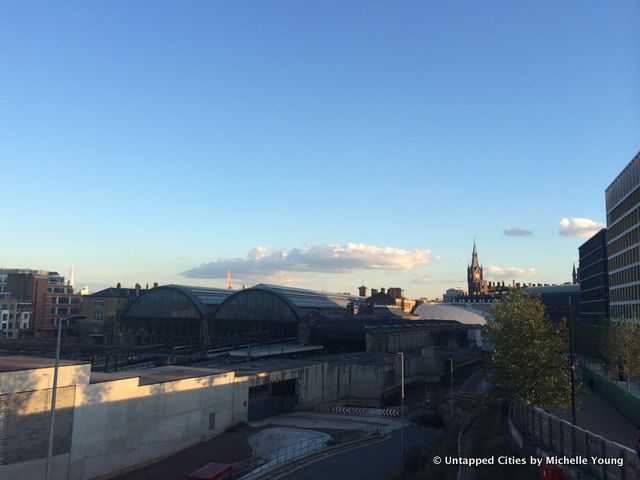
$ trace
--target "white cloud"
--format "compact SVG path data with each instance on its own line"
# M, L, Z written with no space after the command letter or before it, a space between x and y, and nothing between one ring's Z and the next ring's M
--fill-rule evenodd
M525 229L517 227L511 227L513 228L508 228L504 230L503 231L504 234L508 236L530 236L534 233L530 230Z
M430 283L430 278L423 274L418 274L413 277L413 278L411 282L412 284L421 285L426 285Z
M566 237L583 237L587 238L592 236L605 226L604 225L587 218L561 218L559 234Z
M520 278L527 278L535 276L537 272L535 268L506 267L506 268L501 267L497 266L489 266L488 271L488 275L497 280L508 280Z
M273 275L277 272L316 272L337 273L358 270L408 271L418 266L431 264L430 249L407 250L390 247L380 247L358 243L348 243L346 244L329 244L309 245L305 248L288 250L282 249L271 249L259 246L249 251L245 258L222 258L183 272L184 277L197 278L225 278L227 269L231 269L235 276L255 276Z

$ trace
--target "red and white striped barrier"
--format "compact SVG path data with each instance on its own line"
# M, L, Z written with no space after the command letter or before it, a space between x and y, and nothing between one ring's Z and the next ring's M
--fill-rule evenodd
M400 417L401 415L400 409L394 408L388 408L386 409L382 409L382 416L396 417Z
M331 412L336 414L359 415L366 415L369 413L367 408L349 407L345 407L335 406L331 408Z

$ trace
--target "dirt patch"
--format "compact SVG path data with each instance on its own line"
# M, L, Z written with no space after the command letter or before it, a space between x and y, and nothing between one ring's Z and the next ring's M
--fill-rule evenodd
M264 426L259 427L243 426L233 431L225 433L211 439L188 448L153 464L116 476L114 480L184 480L188 474L211 462L222 463L235 463L252 457L252 451L247 441L248 437L268 427Z
M254 456L247 437L265 429L280 426L292 428L290 425L280 425L274 423L254 427L246 425L238 428L233 431L224 433L207 441L188 448L155 463L112 477L115 480L184 480L188 474L211 462L222 463L236 463L248 460ZM361 430L350 430L319 428L299 428L303 430L313 430L323 432L331 436L336 443L343 443L363 437L368 432Z

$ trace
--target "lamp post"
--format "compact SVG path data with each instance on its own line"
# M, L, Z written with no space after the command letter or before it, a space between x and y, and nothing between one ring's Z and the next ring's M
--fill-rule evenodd
M404 473L404 352L394 352L395 354L400 356L400 467Z
M572 330L572 308L571 295L568 299L569 310L568 317L568 321L570 356L570 369L571 391L572 424L576 425L575 386L575 379L574 356L574 352Z
M55 415L57 396L58 372L60 349L62 325L62 319L58 318L57 321L58 325L55 357L54 366L54 370L51 405L50 422L49 436L48 451L46 461L45 476L45 480L49 480L50 473L53 445L55 421ZM75 315L65 319L69 324L73 320L85 319L86 315Z
M403 473L404 471L405 443L404 420L405 415L404 408L405 389L404 372L404 352L396 352L396 354L400 356L401 368L401 469Z
M453 393L453 362L454 360L452 355L450 358L450 422L453 423L454 413L454 409L453 404L454 400Z

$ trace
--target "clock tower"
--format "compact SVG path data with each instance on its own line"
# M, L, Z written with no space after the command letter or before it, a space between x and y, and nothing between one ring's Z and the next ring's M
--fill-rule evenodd
M475 241L475 238L474 240L471 264L467 267L468 291L468 295L477 295L482 293L483 287L483 267L479 264L478 259Z

